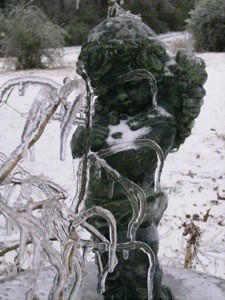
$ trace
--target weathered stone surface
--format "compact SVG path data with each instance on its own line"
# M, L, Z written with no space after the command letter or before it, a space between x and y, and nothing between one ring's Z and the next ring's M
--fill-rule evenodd
M78 63L78 72L83 75L80 66L84 66L97 96L94 107L93 125L91 132L91 150L95 152L126 142L134 143L140 139L147 139L153 141L161 148L164 159L173 150L178 148L190 134L194 119L198 116L205 92L203 85L207 77L204 62L183 50L179 50L175 56L171 57L153 31L140 20L124 17L106 19L90 32L82 48ZM156 260L155 272L153 278L153 290L154 300L167 300L172 299L172 295L165 296L161 287L162 275L161 267L157 257L158 249L158 242L157 226L167 206L167 196L160 190L156 191L154 187L157 164L156 152L144 146L110 154L105 159L107 164L123 177L128 179L140 187L146 195L146 207L144 216L137 231L136 240L148 244L154 253ZM140 250L130 251L128 260L124 260L122 253L118 253L118 264L113 273L107 276L104 299L138 299L142 300L147 299L147 292L148 257ZM113 194L108 198L111 176L103 171L100 178L96 176L96 167L93 163L90 168L86 204L87 208L98 205L112 212L117 222L119 243L128 242L127 231L128 224L132 218L133 209L120 184L116 182ZM74 158L83 156L84 140L86 136L85 127L79 127L74 134L71 143L72 153ZM99 218L93 218L90 222L108 238L108 225ZM102 255L103 266L107 263L107 256Z

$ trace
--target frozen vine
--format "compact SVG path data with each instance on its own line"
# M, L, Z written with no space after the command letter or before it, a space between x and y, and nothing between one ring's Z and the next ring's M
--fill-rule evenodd
M7 81L0 89L0 101L3 105L8 101L12 89L18 88L18 95L23 96L30 85L39 85L40 89L31 106L21 137L21 143L8 157L0 152L0 193L0 209L6 220L7 234L13 234L12 224L16 224L19 230L19 241L10 247L6 246L0 253L1 257L11 249L19 249L19 261L21 265L25 258L27 250L27 245L33 244L33 259L30 288L27 292L27 298L32 299L35 295L36 279L42 266L42 261L48 257L48 261L56 270L56 276L49 295L49 299L67 299L74 298L81 284L85 273L87 256L90 251L97 253L99 268L99 292L105 292L105 281L108 273L113 271L117 264L116 251L123 251L126 258L130 250L138 248L143 250L149 258L150 266L148 275L149 299L151 299L152 289L152 271L155 265L153 252L148 245L136 241L136 232L143 220L146 207L146 195L140 187L127 178L122 176L108 165L104 159L108 156L126 150L148 147L154 151L158 159L158 167L155 176L155 192L159 191L160 177L163 165L163 158L162 151L156 143L150 140L137 140L131 143L126 143L93 153L90 150L90 135L92 116L93 94L88 77L86 77L86 82L80 79L65 78L63 84L59 84L55 81L40 77L23 77ZM17 164L22 158L26 157L27 153L41 136L49 121L56 116L60 123L60 158L64 161L67 138L74 124L77 124L77 115L84 112L87 137L85 147L85 153L79 167L78 194L77 210L75 214L64 202L68 196L67 192L55 183L32 175ZM117 244L117 238L116 221L110 212L100 207L93 207L85 211L81 210L78 215L78 207L85 200L89 165L90 163L96 165L97 173L101 176L101 167L105 170L112 185L109 191L109 199L113 198L114 182L119 182L132 207L133 214L128 226L127 235L131 242L124 244ZM152 75L144 70L136 70L119 78L109 89L137 77L148 78L154 99L157 91ZM99 216L105 219L108 224L110 236L109 240L94 227L85 221L93 216ZM83 226L99 242L82 241L77 233L77 226ZM104 267L100 260L99 251L108 251L108 262ZM33 196L35 188L41 190L45 197L37 200ZM19 193L13 201L12 196L16 186L20 186ZM56 249L51 241L57 241L61 246L60 250ZM68 97L75 92L73 104L68 101ZM41 210L41 217L36 217L35 210ZM61 107L60 111L57 115L57 109Z

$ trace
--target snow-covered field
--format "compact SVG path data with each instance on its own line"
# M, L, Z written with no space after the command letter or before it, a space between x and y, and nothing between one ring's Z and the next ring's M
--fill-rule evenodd
M184 254L186 246L186 237L182 235L186 226L192 221L200 228L201 233L196 250L197 258L195 265L196 269L217 276L225 278L225 128L224 124L225 114L225 53L206 53L202 54L196 54L205 60L208 74L208 79L205 85L206 94L200 115L197 119L191 135L177 153L170 154L165 162L165 166L162 178L162 182L169 194L169 207L165 214L160 228L161 242L161 248L160 253L163 263L176 265L184 262Z
M205 85L206 93L205 102L191 135L177 153L170 154L166 160L161 181L169 196L169 205L159 228L160 240L160 257L163 264L179 266L184 264L185 252L189 235L183 236L184 229L192 222L199 227L200 236L196 241L196 255L192 265L198 270L217 276L225 278L225 128L224 124L225 116L225 53L206 53L202 54L196 54L205 60L208 74L208 79ZM68 191L71 200L75 193L75 182L73 168L73 162L70 154L69 137L66 159L63 163L59 159L59 125L58 121L52 121L48 126L43 136L35 145L36 161L32 162L26 160L22 162L22 166L33 174L53 180ZM25 97L18 96L17 92L13 91L7 103L0 107L0 151L9 155L20 142L20 138L28 109L38 90L33 86L28 91ZM76 76L75 63L80 50L79 46L65 49L65 63L63 68L48 70L8 71L0 72L0 86L9 79L17 77L34 75L50 78L62 83L64 77L68 76L72 78ZM4 240L4 236L0 236L0 243Z

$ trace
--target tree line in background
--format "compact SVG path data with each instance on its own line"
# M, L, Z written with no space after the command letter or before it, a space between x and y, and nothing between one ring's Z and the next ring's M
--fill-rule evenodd
M48 58L50 62L54 59L55 52L51 49L67 46L81 45L89 30L105 19L107 15L108 4L109 0L6 0L0 0L0 46L5 57L17 57L19 63L17 68L26 68L39 67L43 66L41 59L43 55ZM125 0L123 6L124 10L129 10L132 14L140 15L143 21L151 27L157 34L172 31L181 31L187 28L193 35L196 51L225 51L225 41L224 37L225 27L225 0Z
M91 28L92 28L105 19L107 15L108 0L35 0L31 1L19 0L1 0L1 7L7 12L12 9L12 5L18 4L23 5L29 3L29 5L36 6L40 8L44 14L48 16L52 22L62 27L68 34L66 38L66 45L70 46L73 45L78 45L82 44L84 38ZM123 7L126 10L130 10L132 13L141 15L143 21L147 24L157 33L161 33L169 31L179 31L184 30L185 23L185 19L187 19L189 11L193 8L195 0L125 0Z

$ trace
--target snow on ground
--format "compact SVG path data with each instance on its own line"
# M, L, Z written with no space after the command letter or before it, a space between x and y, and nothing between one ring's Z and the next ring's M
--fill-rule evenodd
M200 228L201 234L199 242L196 249L197 255L196 269L202 271L206 271L211 274L225 278L225 261L224 257L225 249L225 152L225 129L224 125L225 113L225 53L205 53L197 56L202 57L206 63L208 75L208 79L205 85L206 93L205 101L200 114L197 119L191 135L180 148L178 152L169 155L165 163L165 167L163 171L162 182L169 194L169 205L162 221L160 230L161 240L160 256L162 257L162 262L166 264L183 264L186 245L186 237L182 236L184 229L184 223L188 224L193 220L196 225Z
M205 103L191 135L177 153L170 154L166 161L161 181L169 196L169 204L159 228L160 240L160 258L163 264L172 265L183 265L188 236L183 236L184 228L192 221L198 226L201 233L196 245L197 261L193 261L193 267L200 271L225 278L225 192L225 129L224 125L225 113L225 53L207 53L198 55L205 60L209 77L205 85L206 91ZM69 192L69 198L72 199L75 192L73 165L69 145L69 136L66 159L63 163L59 159L59 123L53 120L48 126L42 138L35 145L36 161L31 163L28 159L22 162L22 166L33 174L53 180ZM29 89L25 97L19 97L17 93L13 91L6 105L0 106L0 150L8 156L20 142L20 137L29 106L37 93L38 89L34 87ZM68 76L72 77L76 76L75 63L80 50L79 46L65 49L65 59L63 68L48 70L8 71L0 72L0 85L9 79L21 76L41 76L53 79L61 84L64 77ZM0 235L0 242L5 238Z

